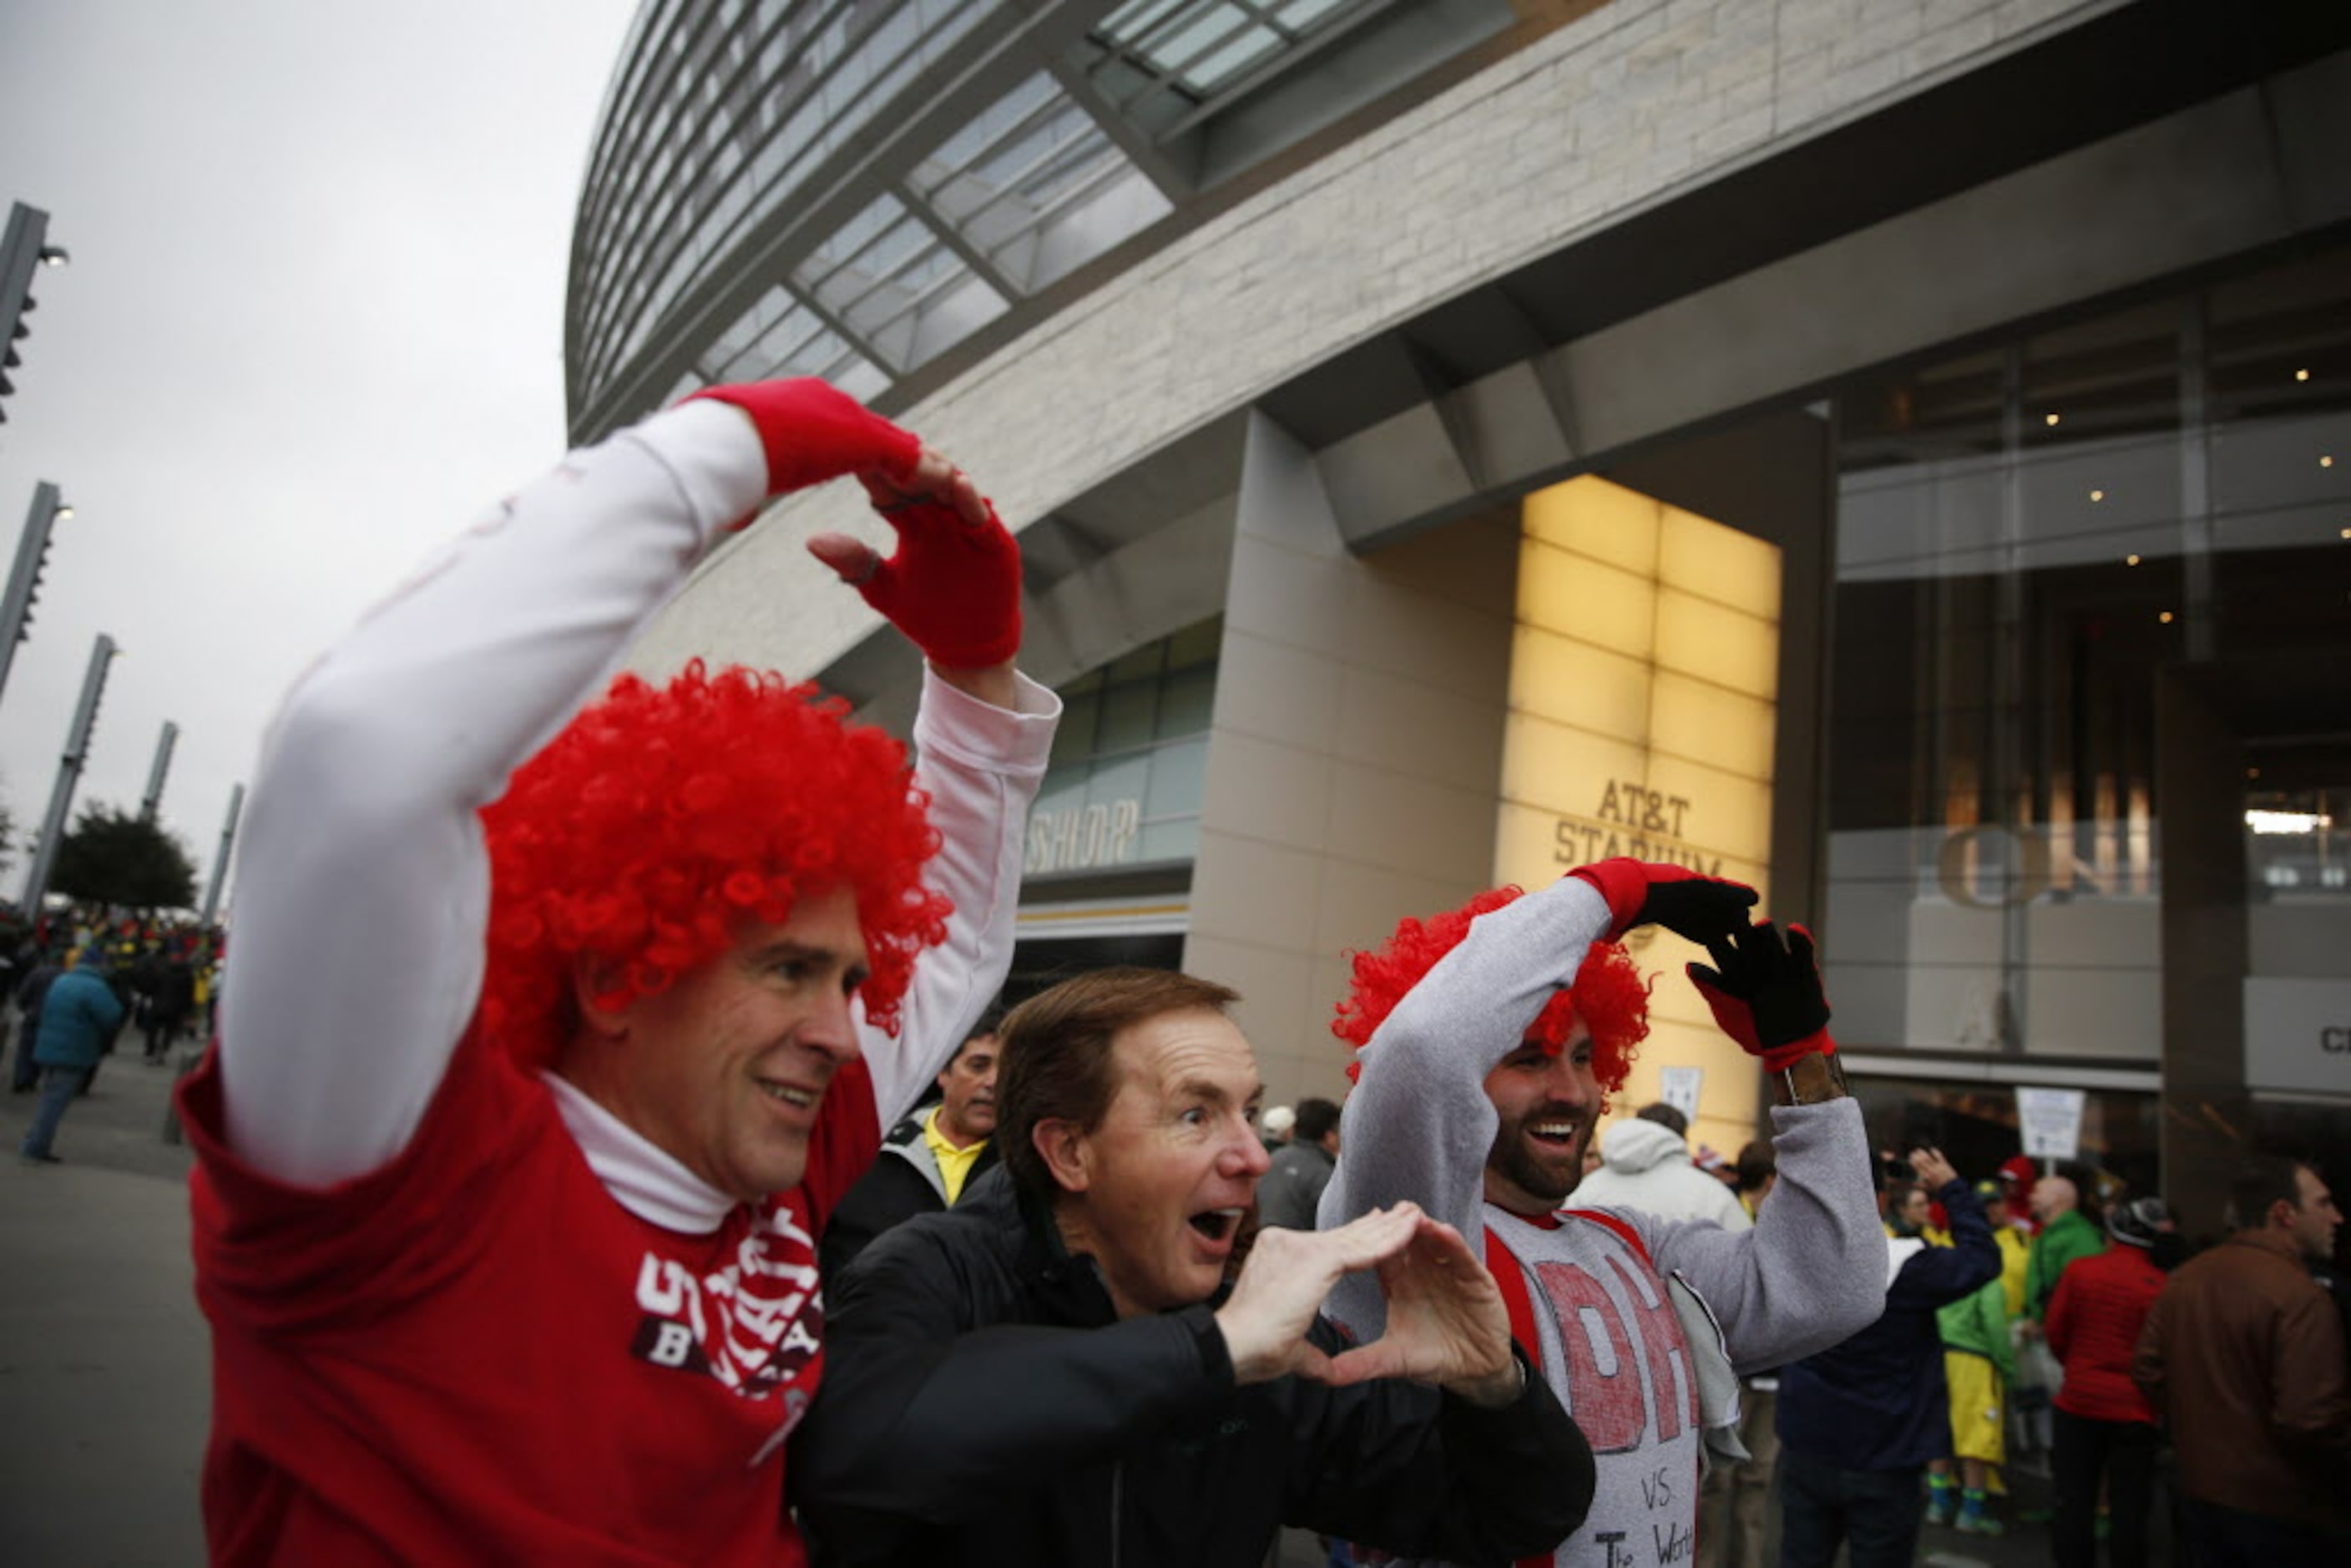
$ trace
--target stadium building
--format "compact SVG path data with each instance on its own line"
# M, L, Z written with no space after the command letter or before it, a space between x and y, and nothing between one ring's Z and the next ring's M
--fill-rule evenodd
M1021 535L1029 571L1029 664L1070 708L1030 841L1018 980L1112 959L1178 964L1238 987L1274 1099L1344 1088L1329 1019L1353 950L1499 879L1537 883L1592 857L1626 852L1740 875L1821 936L1845 1057L1881 1142L1931 1135L1970 1171L2076 1123L2083 1152L2215 1221L2218 1170L2244 1138L2351 1153L2351 870L2341 832L2351 788L2351 6L2171 0L646 0L611 84L578 205L566 338L572 435L590 442L704 383L824 375L969 465ZM635 655L651 671L697 654L812 674L893 725L911 712L914 657L801 554L810 532L871 523L847 486L792 500L709 562ZM1654 938L1660 1023L1625 1097L1694 1099L1698 1138L1733 1150L1758 1126L1761 1085L1678 977L1679 944Z

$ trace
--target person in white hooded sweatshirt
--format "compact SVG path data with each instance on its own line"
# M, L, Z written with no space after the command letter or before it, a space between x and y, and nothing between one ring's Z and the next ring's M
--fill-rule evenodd
M1695 1167L1685 1136L1687 1122L1681 1110L1661 1103L1644 1107L1635 1117L1614 1124L1601 1138L1601 1167L1585 1176L1574 1194L1579 1206L1623 1207L1667 1219L1709 1219L1734 1232L1750 1229L1752 1222L1731 1187Z

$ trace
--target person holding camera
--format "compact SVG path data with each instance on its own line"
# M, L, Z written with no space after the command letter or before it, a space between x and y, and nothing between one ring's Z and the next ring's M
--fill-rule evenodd
M1917 1235L1887 1239L1886 1308L1878 1320L1840 1344L1791 1364L1782 1374L1777 1420L1782 1448L1778 1484L1783 1512L1783 1563L1790 1568L1830 1568L1842 1543L1850 1547L1852 1568L1906 1568L1913 1560L1922 1521L1921 1478L1928 1461L1948 1452L1951 1434L1938 1310L2000 1278L2001 1258L1980 1204L1938 1150L1921 1147L1908 1160L1922 1187L1946 1208L1952 1245L1933 1247Z

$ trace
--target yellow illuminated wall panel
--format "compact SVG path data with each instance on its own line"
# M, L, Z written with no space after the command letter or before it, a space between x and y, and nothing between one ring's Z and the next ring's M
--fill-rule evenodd
M1497 880L1536 888L1579 864L1621 853L1750 882L1766 896L1771 810L1781 580L1778 547L1621 486L1588 476L1533 494L1523 503L1518 605L1497 841ZM1698 1066L1704 1076L1692 1142L1708 1142L1730 1155L1751 1133L1757 1112L1757 1076L1746 1054L1721 1036L1681 970L1703 950L1648 927L1629 942L1643 970L1661 976L1652 998L1653 1031L1614 1111L1624 1114L1658 1098L1661 1066Z

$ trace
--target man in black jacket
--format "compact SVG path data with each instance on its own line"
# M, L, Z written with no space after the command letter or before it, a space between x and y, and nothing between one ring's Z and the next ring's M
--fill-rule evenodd
M1886 1304L1882 1317L1849 1339L1782 1369L1777 1412L1784 1568L1829 1568L1843 1545L1854 1568L1906 1568L1915 1558L1923 1511L1920 1479L1928 1460L1948 1455L1952 1441L1938 1311L2001 1277L2001 1259L1980 1201L1938 1150L1921 1147L1909 1160L1926 1194L1945 1206L1952 1245L1933 1247L1915 1234L1888 1239Z
M1512 1345L1499 1291L1456 1231L1404 1203L1327 1232L1244 1229L1267 1157L1251 1124L1261 1091L1249 1045L1224 1013L1233 992L1164 970L1111 969L1078 977L1029 1001L1006 1019L998 1126L1003 1163L951 1211L913 1219L880 1239L832 1288L823 1390L798 1437L789 1473L820 1563L1256 1565L1283 1522L1406 1553L1477 1563L1547 1552L1582 1521L1593 1493L1593 1459L1582 1436ZM1388 1301L1386 1334L1351 1349L1317 1310L1340 1276L1376 1268Z
M881 1233L915 1216L953 1207L971 1182L996 1165L996 1094L1002 1008L992 1004L935 1080L939 1100L909 1114L886 1134L873 1166L851 1188L829 1220L819 1249L825 1279L835 1279Z

